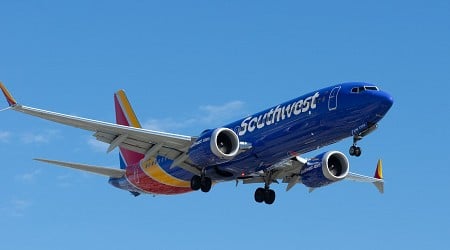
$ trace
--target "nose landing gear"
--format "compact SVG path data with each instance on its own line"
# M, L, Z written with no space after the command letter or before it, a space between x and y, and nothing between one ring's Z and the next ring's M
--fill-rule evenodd
M378 125L375 123L367 123L367 128L359 132L355 132L353 136L353 145L350 147L349 152L350 155L353 156L359 157L360 156L362 152L360 147L357 146L357 142L367 135L372 132L378 128Z
M349 150L349 154L352 156L360 157L358 156L360 156L362 152L360 147L356 146L356 144L355 144L351 146Z
M350 147L349 152L350 155L353 156L359 157L360 156L362 152L360 147L357 146L357 141L361 140L362 138L362 136L358 136L356 134L353 138L353 145Z

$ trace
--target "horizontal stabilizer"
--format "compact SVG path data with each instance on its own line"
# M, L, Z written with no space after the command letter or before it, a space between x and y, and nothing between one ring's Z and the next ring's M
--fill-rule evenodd
M34 159L34 160L47 163L56 165L64 167L76 169L84 171L101 175L113 178L120 178L124 176L125 172L125 170L105 167L96 166L81 164L65 162L52 160L44 159Z

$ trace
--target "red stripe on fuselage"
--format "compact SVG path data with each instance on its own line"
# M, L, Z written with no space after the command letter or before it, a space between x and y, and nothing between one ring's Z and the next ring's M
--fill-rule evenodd
M119 147L121 153L126 165L126 176L129 182L133 185L139 189L149 193L156 194L162 194L166 195L179 194L193 191L189 188L177 187L164 184L155 180L149 176L141 169L140 164L140 160L144 158L144 155L121 147ZM116 115L116 123L120 125L130 126L129 122L125 113L124 112L116 95L114 95Z
M152 178L145 173L138 164L131 165L126 168L126 176L129 182L138 188L146 192L154 194L159 194L170 195L186 193L192 191L192 189L188 187L177 187L164 184L157 181Z

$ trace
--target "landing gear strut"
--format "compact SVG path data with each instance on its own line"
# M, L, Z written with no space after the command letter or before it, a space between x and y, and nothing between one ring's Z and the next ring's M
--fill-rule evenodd
M196 191L200 189L201 189L201 191L206 193L210 191L212 186L212 182L211 178L204 176L204 174L200 175L202 176L195 175L191 178L190 185L192 190Z

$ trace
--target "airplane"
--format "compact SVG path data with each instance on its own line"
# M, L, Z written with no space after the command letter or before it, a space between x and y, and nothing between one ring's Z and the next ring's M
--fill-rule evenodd
M384 193L384 183L381 160L379 160L373 177L353 173L349 171L349 161L343 152L335 151L323 152L312 158L303 158L304 154L350 137L354 139L349 151L350 156L361 156L362 150L356 143L378 128L378 123L386 114L393 104L393 97L373 84L361 82L342 83L317 90L272 107L221 127L205 130L198 136L189 136L150 130L142 128L124 91L119 89L114 95L116 123L105 122L29 107L19 104L1 81L0 87L7 101L9 109L58 123L90 131L97 140L109 144L108 153L118 147L119 151L120 168L105 167L38 158L34 160L64 167L72 168L109 177L109 183L115 187L128 191L135 196L142 194L163 195L181 194L199 190L206 193L217 183L231 181L241 182L245 184L258 183L263 187L257 188L254 194L254 200L259 203L274 204L276 192L269 187L274 183L287 183L287 191L300 183L312 190L338 182L344 179L374 184L380 193Z

